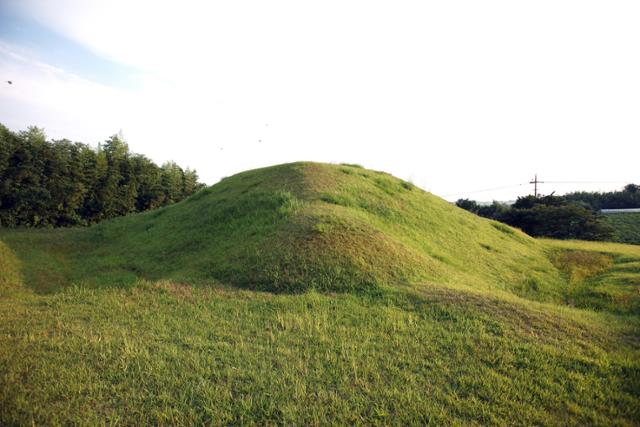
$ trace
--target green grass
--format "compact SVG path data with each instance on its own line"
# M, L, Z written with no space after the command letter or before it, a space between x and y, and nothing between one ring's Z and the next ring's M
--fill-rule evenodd
M54 424L101 425L292 424L305 425L348 424L640 425L640 246L573 241L536 240L502 224L478 218L392 176L355 166L294 163L235 175L179 204L85 229L47 230L0 230L0 425Z
M609 243L570 241L558 241L546 240L545 243L554 249L552 260L566 276L568 282L563 288L563 302L568 305L600 311L604 310L614 313L640 315L640 246Z
M605 222L613 228L614 232L613 231L612 241L623 243L626 243L640 245L640 213L624 213L620 214L604 214Z
M86 289L73 287L47 297L26 292L0 298L0 408L1 424L176 424L180 425L208 423L357 424L522 424L634 425L639 421L640 363L638 359L637 320L628 323L616 318L525 301L512 297L431 287L423 292L387 293L384 297L370 298L349 294L320 294L284 295L164 283L140 283L129 289Z

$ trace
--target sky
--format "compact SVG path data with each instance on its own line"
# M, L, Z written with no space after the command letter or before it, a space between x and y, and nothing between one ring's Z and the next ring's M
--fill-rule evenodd
M132 151L145 155L158 163L174 159L180 166L194 168L207 185L247 169L300 160L355 163L398 176L446 199L511 200L534 191L529 182L537 173L542 193L613 190L640 179L640 11L639 1L455 1L353 0L293 1L25 0L0 0L0 122L17 132L33 125L44 128L49 138L65 138L95 145L121 130Z

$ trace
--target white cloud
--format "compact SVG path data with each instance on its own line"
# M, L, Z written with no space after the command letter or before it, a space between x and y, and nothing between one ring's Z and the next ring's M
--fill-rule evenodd
M68 135L85 128L87 141L102 138L122 128L134 149L159 161L173 159L193 167L209 182L247 168L291 160L350 161L391 172L441 194L524 182L534 173L557 180L638 180L636 160L640 152L640 103L640 26L640 7L637 2L549 1L530 3L505 1L483 2L346 2L254 1L210 2L23 0L14 6L29 16L107 58L133 66L145 72L139 91L124 93L63 74L34 70L32 89L20 97L25 112L32 107L31 120L41 124L53 121ZM506 191L489 197L513 197L515 193Z
M120 106L126 103L127 95L110 88L83 79L61 69L38 61L16 47L0 42L0 73L12 81L11 85L4 84L0 96L1 104L0 111L6 124L12 127L24 129L28 124L43 127L54 137L66 137L96 143L96 133L101 131L103 138L116 132L123 115Z

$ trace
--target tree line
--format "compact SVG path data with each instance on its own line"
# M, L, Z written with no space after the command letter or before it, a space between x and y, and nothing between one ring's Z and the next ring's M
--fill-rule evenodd
M0 123L0 227L55 227L93 224L106 219L155 208L180 201L203 187L195 170L183 169L172 161L159 166L143 155L132 153L121 135L113 135L96 148L66 139L48 141L43 130L32 126L25 131L13 132Z
M621 191L605 192L575 192L567 194L563 196L568 202L574 202L585 205L595 210L606 209L617 209L640 208L640 185L632 184L627 184Z
M550 195L537 197L533 196L519 197L513 206L495 201L489 205L480 205L475 201L467 199L458 199L456 205L480 216L496 220L518 228L532 236L562 239L606 240L611 237L613 230L604 220L602 216L598 211L601 209L636 208L640 207L640 185L630 184L620 191L602 193L576 192L561 196Z

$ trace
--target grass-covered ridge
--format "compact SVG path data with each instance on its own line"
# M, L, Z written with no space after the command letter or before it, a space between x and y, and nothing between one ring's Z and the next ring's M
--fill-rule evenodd
M371 289L383 285L412 284L422 282L465 283L475 286L498 287L518 293L553 296L552 284L560 280L558 273L546 255L543 246L521 232L497 223L480 219L408 183L386 174L354 166L311 163L293 163L240 173L228 178L175 205L110 221L87 230L53 231L45 239L51 250L51 264L43 288L51 285L52 275L60 284L117 285L132 283L141 278L196 282L216 281L239 286L278 291ZM23 244L30 239L40 239L43 234L25 236L17 232L16 237ZM30 269L30 283L44 282L36 277L38 267ZM41 265L43 257L35 256Z

